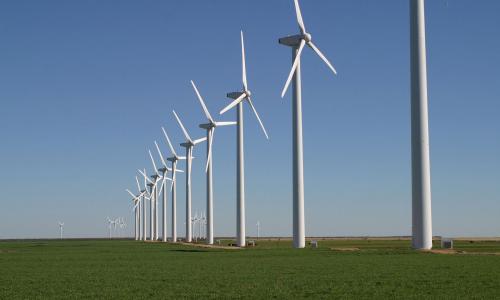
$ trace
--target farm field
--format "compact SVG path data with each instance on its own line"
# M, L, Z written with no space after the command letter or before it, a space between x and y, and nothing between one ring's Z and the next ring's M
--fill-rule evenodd
M455 241L455 248L459 254L441 254L412 251L408 240L319 240L319 249L292 249L290 240L257 241L257 247L240 250L210 249L191 246L122 240L37 240L33 241L0 241L0 299L62 299L75 298L98 299L121 299L142 298L146 299L215 298L279 299L304 298L320 299L325 298L415 298L473 298L494 299L500 296L500 241Z

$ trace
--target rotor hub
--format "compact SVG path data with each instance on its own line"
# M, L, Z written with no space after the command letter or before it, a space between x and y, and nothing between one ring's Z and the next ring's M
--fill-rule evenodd
M310 42L312 39L312 38L311 34L308 33L304 33L304 39L306 42Z
M252 93L248 90L246 90L245 93L247 97L250 97Z

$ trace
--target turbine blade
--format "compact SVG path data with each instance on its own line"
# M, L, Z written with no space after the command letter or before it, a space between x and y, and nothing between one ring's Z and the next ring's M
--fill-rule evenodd
M177 171L176 167L173 168L173 173L172 178L170 191L172 192L174 183L175 183L176 179L176 175Z
M242 93L239 97L230 103L230 104L220 111L220 113L221 115L230 109L234 107L242 101L247 96L246 93Z
M206 116L209 121L214 122L214 121L207 108L204 101L199 92L194 82L191 79L191 83L197 95L199 101L203 109Z
M139 177L135 176L136 181L139 194L141 191L141 190L138 178Z
M136 202L132 210L132 211L136 210L137 206L141 203L138 201L136 201Z
M333 72L336 76L337 73L335 69L331 63L329 61L323 54L312 42L308 42L308 44L316 53L327 65Z
M154 161L154 159L150 150L148 148L149 155L151 159L154 169L155 173L158 174L158 173L157 169L158 170Z
M172 145L172 144L167 134L165 129L164 128L163 126L162 128L162 132L163 130L164 136L165 136L171 151L174 156L177 156L174 148Z
M215 131L215 128L212 128L209 142L207 159L205 171L206 172L208 171L208 167L210 162L211 162L212 152L212 147L213 139Z
M148 177L143 171L139 170L138 171L144 176L145 180L146 180L150 183L153 184L155 183L148 178Z
M255 107L254 106L250 97L247 98L249 104L253 111L259 123L262 130L266 137L266 139L269 139L269 137L263 124L259 116Z
M162 190L163 192L165 181L166 181L165 178L167 177L163 178L162 183L160 187L159 193L157 194L161 195Z
M200 143L204 141L206 141L206 139L208 138L204 137L193 141L194 146L195 145Z
M242 60L242 80L245 92L246 91L248 90L247 84L246 67L246 65L245 49L244 42L243 31L240 31L241 38L241 42Z
M295 59L285 85L281 94L282 99L287 90L293 76L300 60L300 57L305 44L305 40L301 40L298 51L296 55Z
M297 21L300 28L302 34L305 34L306 32L306 31L302 16L298 1L299 0L294 0L295 9L296 11Z
M227 122L227 121L224 122L216 122L216 125L219 126L224 126L235 125L238 123L234 121Z
M192 140L189 135L187 131L183 125L180 119L176 113L174 109L173 112L173 113L184 134L187 140L191 142L192 142Z
M131 198L136 198L136 197L130 190L126 189L126 191L133 197Z
M156 148L159 154L163 165L166 167L167 165L162 154L160 149L156 141L154 141Z

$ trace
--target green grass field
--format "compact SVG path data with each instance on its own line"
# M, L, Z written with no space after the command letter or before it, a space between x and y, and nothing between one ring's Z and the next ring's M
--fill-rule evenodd
M424 253L410 250L408 241L345 240L337 241L320 241L320 249L292 249L290 241L262 241L254 248L242 250L205 249L188 246L157 243L148 243L125 240L78 240L52 241L10 241L0 242L0 299L82 298L93 299L155 298L159 299L200 298L277 298L281 299L300 298L382 298L450 298L500 299L500 256L488 254L500 251L500 242L456 242L455 249L483 254L444 254ZM330 247L356 247L360 251L334 251Z

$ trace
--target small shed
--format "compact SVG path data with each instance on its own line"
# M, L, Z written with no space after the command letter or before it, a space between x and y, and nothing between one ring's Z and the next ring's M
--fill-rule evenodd
M450 238L442 238L441 241L441 248L446 249L453 249L453 240Z

